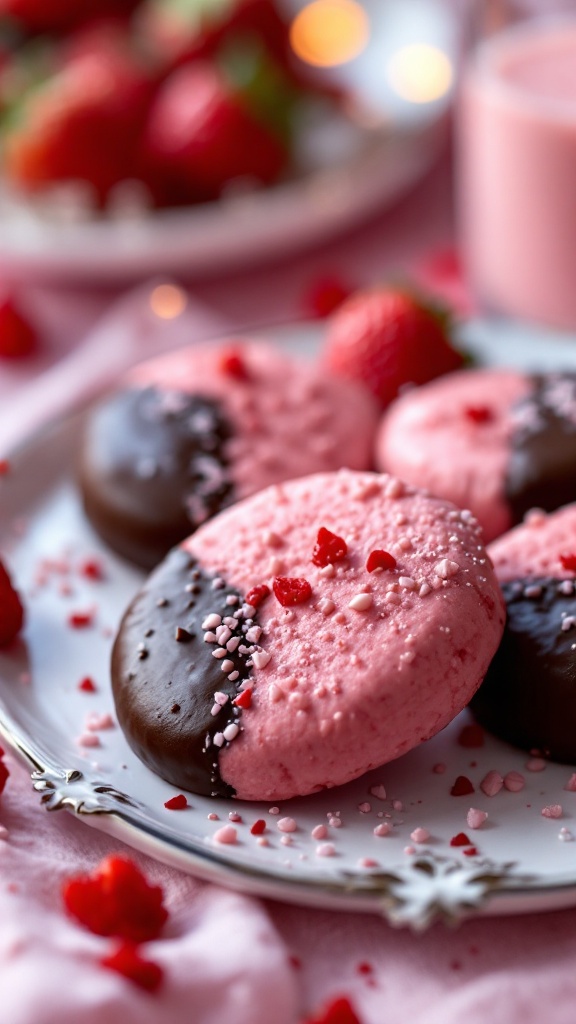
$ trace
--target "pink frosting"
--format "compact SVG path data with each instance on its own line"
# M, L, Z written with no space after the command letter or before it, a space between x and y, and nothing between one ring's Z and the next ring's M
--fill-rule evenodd
M137 366L128 377L128 383L188 391L220 399L234 428L234 435L228 444L227 452L237 497L242 498L271 484L296 477L346 466L358 469L370 468L377 413L373 399L358 385L332 377L310 363L294 360L270 344L234 339L227 342L194 346L165 355ZM222 354L231 351L239 352L247 371L248 380L237 379L221 370Z
M242 714L242 733L220 752L220 773L242 799L278 800L343 783L406 752L444 727L466 704L478 686L499 641L504 621L502 598L481 544L477 523L447 503L429 497L386 476L345 471L320 475L268 489L227 511L205 525L184 545L208 568L245 593L258 584L272 585L274 576L306 578L313 590L308 602L285 609L272 593L258 609L258 623L264 630L259 642L270 660L252 672L255 680L253 706ZM312 553L321 526L344 538L349 548L346 559L325 570L312 564ZM397 560L397 568L368 574L365 561L373 549L387 549Z
M474 370L454 373L407 393L395 402L384 416L376 441L376 461L378 466L455 503L458 507L470 509L482 524L485 542L492 540L511 526L511 514L505 497L504 486L509 454L509 439L513 428L509 408L529 391L530 381L526 375L506 370ZM469 410L489 410L489 418L479 421L469 414Z
M561 555L576 555L576 504L571 504L551 514L536 511L528 514L526 521L490 545L489 552L499 579L503 582L523 577L550 576L557 578L574 579L575 571L565 568L560 560Z

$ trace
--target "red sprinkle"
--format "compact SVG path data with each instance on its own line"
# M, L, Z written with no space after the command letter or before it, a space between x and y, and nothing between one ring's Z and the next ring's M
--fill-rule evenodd
M234 349L230 349L221 354L219 362L219 368L222 373L237 380L250 380L250 375L246 363L240 350Z
M482 424L492 422L494 418L493 410L488 406L478 405L480 406L467 406L464 410L465 416L473 422L478 424Z
M246 603L257 609L263 601L270 593L270 589L265 583L254 587L247 593L245 599Z
M266 829L267 825L265 819L259 819L254 822L250 829L250 833L253 835L260 835L264 833Z
M68 618L68 624L73 628L85 628L93 624L93 612L78 613L71 613Z
M460 775L456 779L450 791L451 795L458 796L468 795L475 792L475 789L472 783L466 776Z
M290 964L294 969L299 970L302 966L302 962L300 958L294 954L290 954L288 958Z
M104 571L101 563L95 560L88 560L82 564L79 569L80 574L89 579L99 581L104 578Z
M570 553L566 554L562 554L559 556L559 560L563 568L569 571L576 571L576 553Z
M461 832L456 835L450 840L450 846L453 847L470 846L470 841L466 834Z
M140 956L138 949L133 943L125 942L112 953L100 960L101 965L119 973L141 988L149 992L157 991L163 980L163 970L159 965Z
M11 465L8 459L0 460L0 476L5 475L9 473L11 469Z
M183 794L179 794L169 799L169 800L164 803L164 808L171 810L180 810L185 809L188 805L187 797Z
M4 566L0 562L0 647L6 646L12 643L22 628L24 621L24 610L18 594L12 585L10 577Z
M460 731L457 740L458 744L463 747L469 749L483 747L485 740L485 733L483 728L477 724L470 724L463 727Z
M364 975L368 975L373 973L374 969L372 964L364 961L358 964L357 969L358 973Z
M472 846L462 851L465 856L476 856L478 853L477 847Z
M304 304L307 312L316 317L325 318L331 315L351 294L352 290L336 275L329 275L320 278L313 282L306 294Z
M0 795L4 790L10 773L4 762L0 760ZM2 750L2 755L4 753Z
M135 863L126 856L110 855L99 864L91 875L81 874L65 882L62 888L63 901L68 914L93 933L104 936L114 936L133 943L148 941L158 937L167 919L168 915L163 903L163 895L161 887L151 885Z
M319 1014L306 1019L302 1024L361 1024L360 1020L347 997L337 997L323 1008Z
M324 567L330 564L343 560L347 554L347 545L345 540L324 527L321 527L318 532L316 544L313 550L312 562L319 567Z
M379 569L394 569L397 564L396 559L391 554L384 550L380 549L374 549L369 555L366 564L366 568L369 573L371 573Z
M280 604L285 607L303 603L310 599L312 592L311 584L304 578L276 577L273 581L273 590L276 597Z
M90 692L88 693L96 692L97 688L93 680L89 677L84 677L78 685L78 689L83 692Z
M236 706L241 708L245 710L250 708L252 704L252 690L249 688L240 693L234 700L232 703Z
M22 313L10 295L3 294L0 298L0 358L9 360L27 357L35 351L38 345L38 336L31 324Z

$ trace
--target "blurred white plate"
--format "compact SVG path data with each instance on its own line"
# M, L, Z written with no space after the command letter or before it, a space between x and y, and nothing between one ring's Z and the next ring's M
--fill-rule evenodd
M290 181L268 189L228 197L215 203L138 215L126 208L107 218L89 219L63 192L56 203L34 206L20 203L0 188L0 264L16 275L23 272L38 279L113 281L133 279L156 273L186 274L187 278L255 264L326 239L398 199L425 174L441 151L446 135L446 114L452 98L450 87L436 102L411 103L399 95L388 72L392 55L417 41L439 48L454 60L456 32L451 16L435 0L364 0L372 26L370 42L360 57L325 74L347 86L375 124L370 128L341 123L320 124L304 133L300 141L305 171ZM292 12L304 6L307 0L282 0Z

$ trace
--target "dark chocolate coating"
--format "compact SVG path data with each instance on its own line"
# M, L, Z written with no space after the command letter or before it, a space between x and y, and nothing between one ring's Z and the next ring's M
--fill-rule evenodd
M112 685L118 720L128 742L139 758L158 774L179 788L210 796L233 796L235 791L221 779L218 767L219 748L212 743L213 737L231 723L240 721L241 711L230 703L238 694L241 682L250 676L246 655L237 650L227 655L240 677L232 683L222 669L222 661L212 656L216 645L204 642L203 620L212 612L227 618L242 607L241 594L226 585L213 586L215 577L207 573L181 548L175 548L155 571L125 613L112 651ZM229 701L215 717L211 713L216 691L229 694ZM231 595L239 598L235 606L226 604L226 598ZM240 620L236 635L242 636Z
M231 427L218 403L206 397L148 387L122 390L98 406L88 422L81 458L80 481L86 513L96 530L115 551L145 568L153 568L171 548L191 534L198 525L233 501L233 487L228 471L225 446L231 435Z
M542 375L534 378L534 389L514 407L514 416L518 423L511 439L511 451L505 484L505 493L512 511L514 524L521 522L526 512L535 507L550 511L576 500L576 373Z
M502 739L527 750L536 750L556 761L576 764L576 587L570 583L571 594L564 594L560 588L566 586L566 582L551 578L536 578L504 583L502 587L507 606L507 622L502 641L479 690L471 702L471 708L482 725ZM574 616L574 624L563 630L562 621Z

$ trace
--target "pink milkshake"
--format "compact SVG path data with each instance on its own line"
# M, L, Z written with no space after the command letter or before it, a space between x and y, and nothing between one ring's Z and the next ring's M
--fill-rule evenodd
M461 239L469 278L479 300L497 311L563 328L576 330L576 18L553 20L534 20L508 30L479 47L463 83L459 122Z

